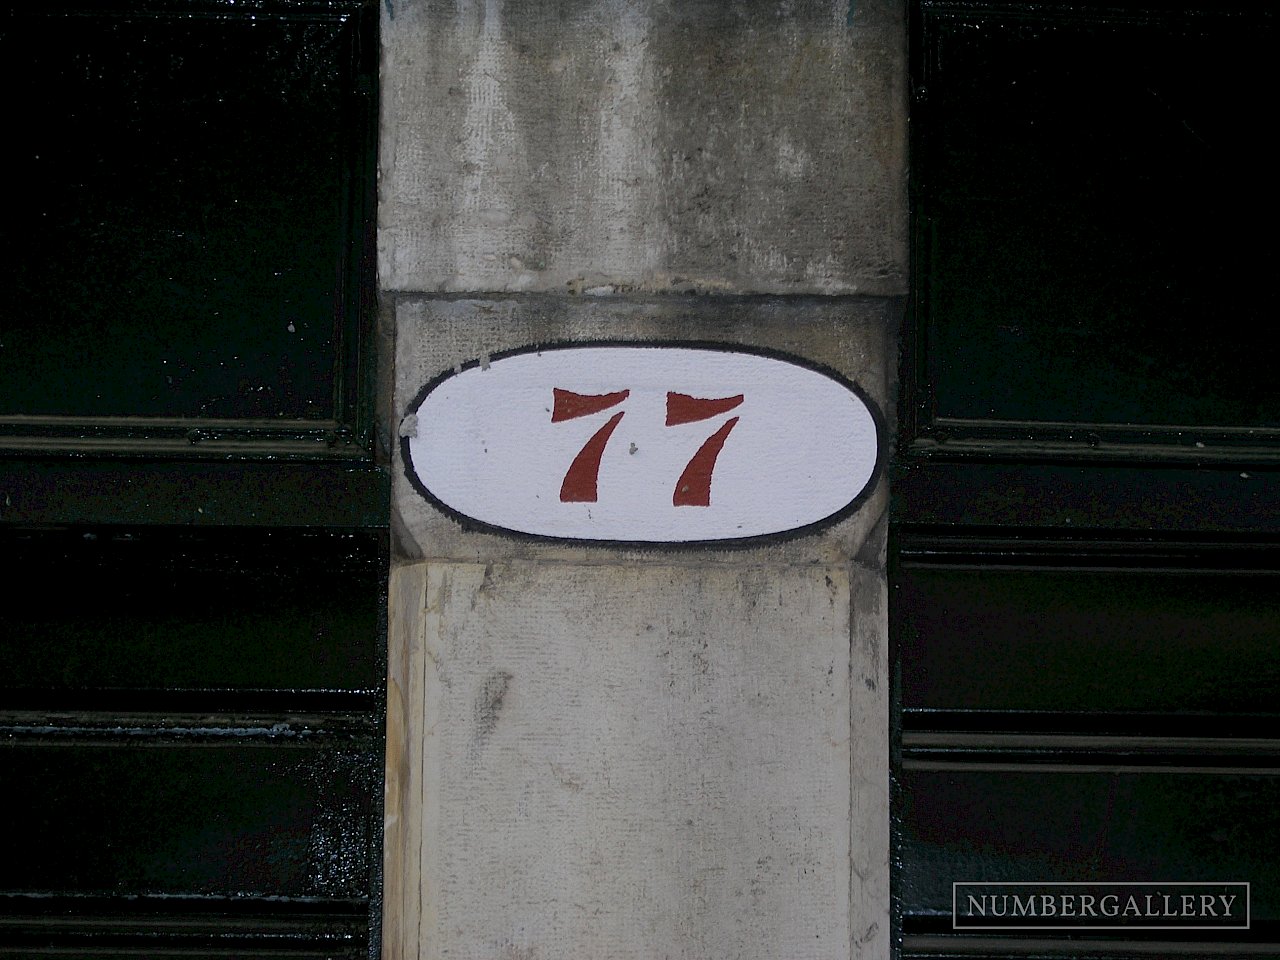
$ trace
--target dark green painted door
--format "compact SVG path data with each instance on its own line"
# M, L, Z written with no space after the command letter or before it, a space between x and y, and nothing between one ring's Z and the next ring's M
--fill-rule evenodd
M903 957L1067 957L1280 955L1280 486L1280 394L1273 373L1276 182L1268 118L1273 111L1275 14L1267 4L953 2L916 0L911 6L913 305L904 340L904 380L891 543L891 629L895 670L895 897ZM954 931L952 882L1239 881L1252 883L1252 924L1247 931Z
M153 0L59 3L5 3L0 13L11 191L0 237L5 299L0 308L0 554L5 583L0 635L0 951L3 956L368 957L379 953L387 564L387 480L373 433L372 230L378 11L363 2Z

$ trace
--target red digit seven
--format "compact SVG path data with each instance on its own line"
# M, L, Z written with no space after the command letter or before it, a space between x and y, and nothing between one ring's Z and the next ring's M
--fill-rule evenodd
M626 411L618 411L588 439L570 464L561 485L560 498L561 502L597 502L599 469L606 446ZM712 475L721 449L740 418L735 416L727 421L701 445L688 462L674 488L672 500L674 506L709 506ZM736 407L743 402L743 394L722 398L700 398L669 391L666 398L666 427L706 420ZM588 396L554 387L554 402L551 420L555 423L591 415L619 405L629 397L630 390Z

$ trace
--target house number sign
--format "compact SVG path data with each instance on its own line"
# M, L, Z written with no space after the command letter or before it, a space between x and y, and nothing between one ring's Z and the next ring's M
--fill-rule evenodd
M607 343L541 345L499 354L446 371L425 385L407 411L401 431L401 457L414 488L435 505L469 526L543 538L635 544L672 544L746 540L803 532L850 514L871 489L879 470L882 423L877 407L858 387L835 372L784 354L721 344Z

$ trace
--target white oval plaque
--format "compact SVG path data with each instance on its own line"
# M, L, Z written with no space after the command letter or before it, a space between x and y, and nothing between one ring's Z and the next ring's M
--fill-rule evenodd
M590 343L541 346L508 352L440 375L424 387L406 414L416 417L416 428L402 430L402 455L410 481L432 503L463 522L505 532L565 540L644 544L681 544L739 540L800 532L849 514L870 490L879 468L881 417L871 400L840 374L786 355L719 344Z

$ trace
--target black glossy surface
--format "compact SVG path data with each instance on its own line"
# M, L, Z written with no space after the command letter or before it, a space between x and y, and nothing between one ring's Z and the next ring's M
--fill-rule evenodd
M1277 657L1280 400L1272 375L1270 277L1277 195L1267 119L1274 100L1274 5L1255 1L1188 5L1165 0L1084 0L1072 3L914 0L910 7L913 306L905 331L899 460L891 473L890 585L895 929L904 957L1238 957L1276 955L1280 916ZM951 882L977 880L1248 881L1254 885L1254 927L1246 933L1026 933L961 936L950 929Z
M0 2L0 76L5 81L11 193L0 241L0 569L5 599L0 626L0 947L3 956L166 957L375 957L379 954L389 476L373 464L373 248L378 8L374 0L52 0L43 4Z
M6 295L0 315L0 414L322 420L349 421L353 415L366 178L371 151L372 85L368 40L361 37L360 5L137 3L85 5L6 4L0 15L0 53L9 108L6 123L13 186L0 239L0 260Z
M385 700L386 531L126 526L0 529L7 603L0 631L0 656L7 668L0 684L0 807L10 827L0 839L0 953L24 956L373 956L378 950Z
M158 525L340 528L385 528L389 521L389 471L342 464L312 464L269 462L184 463L129 460L21 460L0 458L0 522L24 525Z
M967 528L1050 528L1067 537L1091 531L1143 534L1168 532L1238 536L1280 533L1280 471L1249 466L1209 469L1161 467L1157 469L1132 464L1104 466L1042 463L1027 455L1022 462L1007 462L1010 451L1000 460L940 460L904 462L891 477L894 516L899 520L942 527Z
M143 894L207 894L245 896L347 898L367 896L370 882L370 847L381 788L381 757L375 740L298 745L282 734L262 742L198 742L133 732L108 740L23 737L0 748L6 819L13 827L0 836L0 892L71 892L120 896Z
M1236 774L1053 772L906 769L902 775L899 807L902 908L907 915L951 913L951 882L982 880L1075 881L1191 880L1252 882L1253 919L1262 925L1280 920L1280 861L1274 855L1280 844L1280 777Z
M96 706L106 701L119 709L145 709L150 694L168 691L170 706L184 702L176 694L199 695L201 704L234 703L255 692L260 703L295 703L302 692L363 695L338 701L375 706L384 675L378 641L385 557L383 536L375 532L332 534L291 530L179 530L84 528L40 533L0 529L0 549L8 598L0 638L0 706Z
M980 568L903 562L893 585L904 710L1196 713L1259 715L1280 713L1280 645L1280 572L1178 569L1012 569L1002 564Z
M933 417L1134 426L1179 425L1192 430L1190 437L1156 437L1155 443L1214 442L1212 428L1280 427L1280 395L1271 372L1273 304L1268 280L1276 255L1277 191L1269 124L1274 96L1275 12L1258 4L1093 4L956 4L925 1L914 6L912 149L916 295L921 393L915 398L926 428ZM1024 440L1037 434L1034 426L1008 437ZM964 434L963 424L949 424L952 437Z

